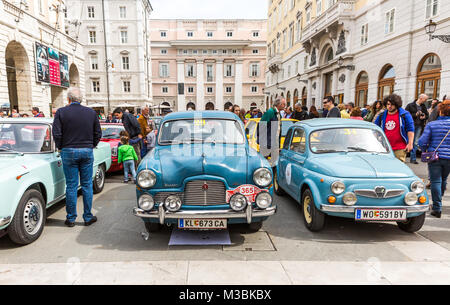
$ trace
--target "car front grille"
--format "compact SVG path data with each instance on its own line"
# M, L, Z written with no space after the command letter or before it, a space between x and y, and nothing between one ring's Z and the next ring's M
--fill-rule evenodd
M403 190L398 189L390 190L386 190L383 192L376 189L374 190L356 190L354 191L356 195L364 197L379 199L383 199L392 198L398 197L404 194L406 192Z
M187 183L185 189L184 193L169 192L165 192L157 193L154 197L155 203L163 203L168 196L172 195L176 195L180 197L182 201L184 206L203 206L226 205L226 191L224 183L219 181L205 180L197 180L195 181L191 181Z

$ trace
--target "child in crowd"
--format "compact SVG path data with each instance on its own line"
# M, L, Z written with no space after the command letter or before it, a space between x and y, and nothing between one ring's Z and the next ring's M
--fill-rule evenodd
M137 155L133 147L134 146L129 145L129 137L124 135L120 137L121 144L118 149L118 164L123 162L124 170L124 183L128 183L128 175L130 171L131 173L132 180L134 184L135 182L136 176L135 163L138 159Z
M147 128L147 130L148 134L146 138L147 140L147 153L150 153L152 150L156 145L156 135L151 124Z

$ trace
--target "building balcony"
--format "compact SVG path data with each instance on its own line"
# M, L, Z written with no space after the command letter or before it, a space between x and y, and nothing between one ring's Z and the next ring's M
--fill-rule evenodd
M350 20L354 15L354 11L356 0L338 0L335 4L329 8L319 16L314 19L303 29L301 41L307 50L313 40L319 40L320 36L326 33L331 33L332 37L337 37L337 27L339 23L342 23L342 20Z

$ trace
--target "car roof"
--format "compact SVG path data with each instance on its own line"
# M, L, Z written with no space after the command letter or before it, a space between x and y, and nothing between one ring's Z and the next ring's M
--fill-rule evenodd
M164 120L191 119L226 119L239 120L239 117L235 114L230 112L224 111L186 111L184 112L176 112L169 114L164 117Z
M41 124L52 124L53 122L53 118L43 118L39 117L39 118L30 117L28 118L0 118L0 123L16 123Z
M316 119L306 120L296 123L296 125L302 125L309 128L314 129L320 128L345 127L378 127L374 123L364 121L351 119L333 118L320 118Z

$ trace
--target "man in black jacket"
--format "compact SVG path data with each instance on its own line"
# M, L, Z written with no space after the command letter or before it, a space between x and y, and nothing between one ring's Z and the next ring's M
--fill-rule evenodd
M86 227L97 221L97 217L92 215L93 185L92 186L94 155L93 150L98 144L101 138L102 133L99 121L95 111L87 107L81 105L82 97L79 88L70 88L68 91L68 99L69 105L66 107L59 108L55 115L52 132L57 148L61 150L61 155L66 182L66 209L67 215L65 223L68 227L74 227L77 216L76 206L77 202L78 180L80 179L83 197L84 211L83 217Z
M309 114L308 116L307 107L306 110L305 110L301 103L298 103L294 105L295 109L295 110L292 117L290 118L295 119L301 121L309 119Z
M421 94L417 100L417 101L411 103L406 106L405 110L410 113L414 121L415 134L414 135L413 149L410 155L410 162L414 164L418 164L416 159L416 155L418 148L418 143L420 136L421 136L425 126L425 124L429 117L429 114L425 104L429 97L425 94Z
M124 112L122 108L116 108L113 113L117 120L121 120L125 129L130 137L129 144L133 146L138 157L138 161L136 163L136 167L138 166L141 160L141 148L143 135L141 133L141 127L137 119L131 113Z
M324 109L327 110L326 118L341 118L341 114L338 108L336 106L335 108L334 99L332 96L326 96L323 101Z

